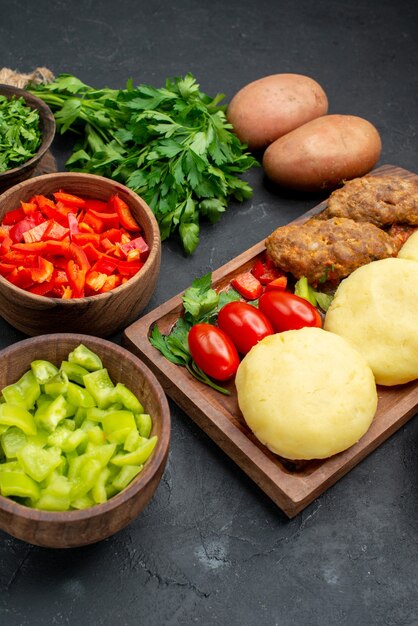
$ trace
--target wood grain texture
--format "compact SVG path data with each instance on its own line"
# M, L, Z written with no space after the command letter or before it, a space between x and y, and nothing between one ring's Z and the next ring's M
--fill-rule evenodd
M237 404L234 382L228 382L230 396L225 396L202 384L190 376L186 370L167 361L149 342L149 334L156 323L163 334L167 334L182 312L182 294L178 294L127 328L123 337L124 345L140 356L157 375L167 393L241 468L289 517L295 516L403 425L415 414L418 404L418 381L396 387L378 387L378 408L372 426L359 442L346 451L327 459L293 463L274 455L256 439L246 425ZM265 247L263 240L212 273L213 285L217 290L228 286L232 278L242 271L251 267L256 259L264 253ZM375 170L372 175L387 173L409 178L416 177L414 173L388 165ZM324 201L293 222L300 223L324 209L326 205Z
M143 231L144 237L150 249L149 255L143 267L130 280L109 292L88 297L65 300L32 294L15 286L0 275L0 315L15 328L30 336L58 332L78 332L104 337L111 335L136 320L142 310L148 303L155 288L160 269L161 255L161 243L158 225L151 210L142 198L126 187L110 179L89 174L57 172L38 176L24 181L6 191L0 198L0 221L6 212L19 206L21 200L27 201L34 194L50 195L61 188L70 193L106 201L116 192L128 205Z
M163 390L154 375L137 357L114 343L92 336L62 333L27 339L13 345L0 352L0 389L16 381L29 367L33 359L46 359L58 366L79 343L86 345L100 356L114 383L121 382L135 393L153 420L152 435L158 435L158 443L142 471L127 488L106 502L84 510L63 512L49 512L32 509L19 504L8 498L0 496L0 528L17 538L38 546L65 548L91 544L110 536L131 522L144 508L151 498L160 480L168 457L171 427L169 407Z

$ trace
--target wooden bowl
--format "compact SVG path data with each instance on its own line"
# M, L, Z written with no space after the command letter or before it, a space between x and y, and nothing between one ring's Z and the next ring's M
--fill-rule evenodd
M81 343L93 350L100 356L114 383L122 382L136 394L153 420L152 435L158 435L158 442L142 471L124 490L106 502L83 510L60 512L41 511L21 505L6 497L0 496L0 528L14 537L39 546L59 548L77 547L97 542L112 535L134 520L149 502L162 476L168 455L170 438L170 413L166 397L158 381L149 369L136 357L125 349L107 340L84 335L58 333L24 340L0 351L0 388L17 381L22 374L30 368L31 361L37 359L47 359L59 366L71 350Z
M0 173L0 192L30 177L50 147L54 138L56 127L54 115L48 106L40 99L25 90L9 85L0 84L0 95L6 96L9 100L12 96L23 97L27 105L32 109L37 109L39 113L40 124L40 128L42 136L42 142L36 154L30 159L21 165L6 171Z
M75 299L60 299L32 294L14 285L5 278L0 275L0 315L14 327L29 336L58 332L78 332L103 337L109 336L136 320L152 296L159 274L161 258L161 241L158 225L152 211L142 198L126 187L112 180L91 174L58 172L35 177L22 182L8 190L0 196L0 222L6 212L19 206L21 200L26 201L35 194L42 194L48 196L62 188L67 192L106 201L116 192L129 206L132 213L143 230L144 237L150 249L149 256L140 271L125 283L106 293Z

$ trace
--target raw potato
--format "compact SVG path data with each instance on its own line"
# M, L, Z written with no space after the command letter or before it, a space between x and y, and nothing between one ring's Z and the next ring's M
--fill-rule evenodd
M277 140L268 147L263 156L263 167L266 174L275 183L288 188L304 191L315 191L333 189L343 182L363 175L369 172L380 158L381 150L381 140L377 129L369 122L360 117L347 115L325 115L307 123Z
M377 384L391 386L405 383L418 378L418 262L401 258L389 258L372 262L359 268L341 282L325 318L324 328L343 337L361 352L373 371Z
M399 258L407 259L409 260L418 261L418 231L415 231L412 235L411 234L401 248L397 256Z
M264 148L278 138L309 121L327 113L328 107L328 99L322 87L314 80L304 75L283 73L267 76L250 83L237 92L228 106L227 115L228 121L233 125L234 131L241 141L247 144L250 150L255 150Z
M310 327L276 334L264 339L251 349L241 362L236 375L236 383L239 406L246 422L257 438L276 454L289 459L303 459L326 458L352 446L365 434L373 420L377 406L377 391L372 371L361 354L342 338L319 328Z

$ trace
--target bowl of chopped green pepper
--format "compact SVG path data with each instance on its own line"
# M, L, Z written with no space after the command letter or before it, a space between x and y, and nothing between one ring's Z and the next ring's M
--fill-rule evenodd
M24 90L13 86L0 84L0 192L17 183L30 177L38 166L50 147L54 138L56 126L54 116L48 105L32 94Z
M88 335L57 333L24 340L1 351L0 395L0 528L15 537L32 544L46 547L67 548L91 544L113 535L135 519L150 501L163 473L169 451L170 431L170 414L166 397L159 383L150 370L135 356L125 349L109 341Z

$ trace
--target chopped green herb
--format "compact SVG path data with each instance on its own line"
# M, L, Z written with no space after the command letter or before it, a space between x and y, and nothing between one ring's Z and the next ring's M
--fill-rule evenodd
M94 89L69 74L60 74L52 84L33 86L32 91L49 105L55 113L57 127L61 133L72 131L79 137L66 164L69 170L90 172L118 180L142 196L152 209L157 219L163 240L178 233L185 252L190 255L199 244L199 224L202 218L214 223L221 217L231 198L242 201L252 196L252 188L238 176L259 163L246 150L226 120L225 107L219 104L224 96L219 94L212 98L201 91L193 75L189 73L182 78L167 79L165 87L157 88L143 84L135 88L129 80L125 90Z
M10 99L5 96L0 96L0 173L19 166L32 158L36 153L42 141L38 110L28 107L23 97L12 96Z
M151 344L160 351L163 356L172 363L186 367L190 374L200 381L225 394L229 394L229 391L215 383L194 363L190 353L187 339L189 331L194 324L203 322L215 324L217 315L221 307L229 301L239 300L240 296L233 288L219 293L212 289L212 275L210 273L194 280L191 287L186 290L183 295L184 317L179 318L169 334L163 335L156 324L154 325L149 339Z

